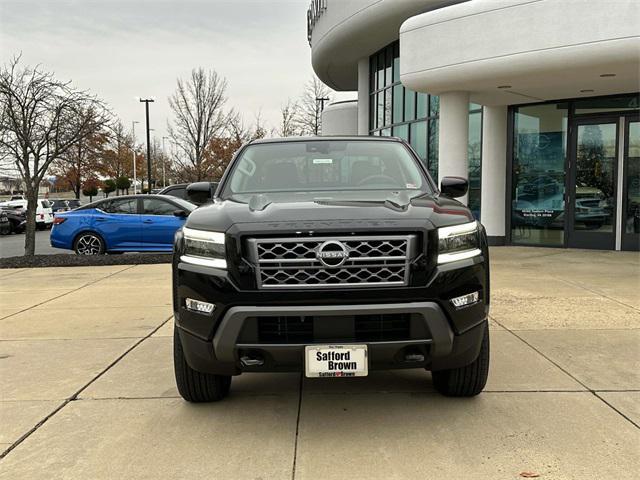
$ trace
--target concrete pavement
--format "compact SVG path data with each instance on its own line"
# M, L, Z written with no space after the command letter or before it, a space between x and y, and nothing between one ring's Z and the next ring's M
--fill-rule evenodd
M244 375L233 379L230 398L213 405L191 405L179 399L173 377L171 347L170 265L0 270L0 450L6 453L0 464L0 479L110 478L323 479L361 478L516 479L525 470L550 479L612 479L637 478L640 450L640 259L635 253L501 247L492 249L491 373L486 391L474 399L448 399L434 393L429 373L417 370L374 372L367 378L308 380L297 374Z

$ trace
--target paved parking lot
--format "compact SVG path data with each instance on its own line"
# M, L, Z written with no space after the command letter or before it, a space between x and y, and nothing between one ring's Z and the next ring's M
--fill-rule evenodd
M0 258L5 258L24 255L24 250L25 234L12 234L0 236ZM35 253L38 255L65 254L72 254L72 250L68 250L53 248L50 244L50 230L45 230L41 231L36 231L36 244Z
M632 253L501 247L492 249L492 367L486 391L474 399L447 399L433 392L430 375L423 371L374 372L367 378L306 380L298 374L243 375L234 379L230 398L213 405L190 405L179 398L172 378L170 265L22 270L0 270L0 452L0 479L204 478L227 479L330 479L357 478L518 479L521 472L534 472L544 479L637 479L640 462L640 258Z

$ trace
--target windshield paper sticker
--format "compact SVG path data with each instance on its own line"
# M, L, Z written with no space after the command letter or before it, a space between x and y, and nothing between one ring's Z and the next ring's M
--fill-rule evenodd
M333 163L333 159L331 158L316 158L318 159L313 159L313 164L331 164Z

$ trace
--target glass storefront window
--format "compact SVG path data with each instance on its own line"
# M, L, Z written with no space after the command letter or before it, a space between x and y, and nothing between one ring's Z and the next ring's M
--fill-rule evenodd
M420 119L428 117L428 95L423 93L417 93L417 99L416 118Z
M595 124L585 124L577 126L577 139L575 169L575 192L573 204L573 229L578 230L584 230L591 233L596 232L612 232L615 213L613 206L615 202L615 193L617 154L616 144L617 140L617 123L597 123Z
M564 237L565 162L566 156L568 103L535 105L516 108L514 115L514 126L512 180L511 238L513 244L528 244L554 246L562 246Z
M435 182L438 184L438 148L439 136L438 132L439 122L434 119L429 120L428 145L428 168L431 175Z
M409 140L409 127L408 123L403 125L395 126L392 130L392 134L394 137L398 137L403 139L407 141Z
M434 116L439 115L439 97L437 96L431 96L430 98L429 111L430 116Z
M482 139L482 111L479 105L471 104L469 118L469 132L468 155L469 186L468 205L477 220L480 218L481 196L481 161Z
M629 123L628 138L628 152L626 160L626 182L625 189L626 193L625 210L623 214L624 232L630 234L636 234L640 233L640 122L634 121Z
M392 90L387 88L384 92L385 97L384 102L384 125L390 125L392 122L392 117L391 113L392 109Z
M395 85L393 88L393 116L392 123L399 123L403 121L403 94L404 88L400 85Z
M405 106L404 110L405 114L405 121L411 121L415 120L415 92L405 89Z
M426 120L421 122L416 122L411 124L410 141L413 148L423 161L427 162L427 124Z
M388 50L386 50L385 55L386 59L385 60L385 87L389 86L393 83L392 72L393 59L392 56L392 51Z
M370 57L370 69L371 73L370 86L371 103L370 118L370 135L386 136L391 135L399 137L408 141L427 165L436 182L438 174L438 143L439 97L406 89L400 82L399 42L395 42ZM470 104L470 113L474 113L474 107L477 111L473 121L470 116L471 127L470 138L470 163L475 170L470 170L470 181L474 185L469 197L475 202L472 206L474 214L478 215L480 206L480 183L479 170L481 149L479 145L481 141L480 120L482 115L480 106Z

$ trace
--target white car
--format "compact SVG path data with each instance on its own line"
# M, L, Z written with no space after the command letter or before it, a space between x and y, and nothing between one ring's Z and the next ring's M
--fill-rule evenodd
M52 226L54 217L51 203L46 199L37 199L36 216L36 226L39 230L43 230ZM13 199L6 202L0 203L0 206L16 209L27 209L27 199Z
M53 225L54 216L52 208L52 204L46 199L37 199L36 218L36 227L41 230L49 228Z

